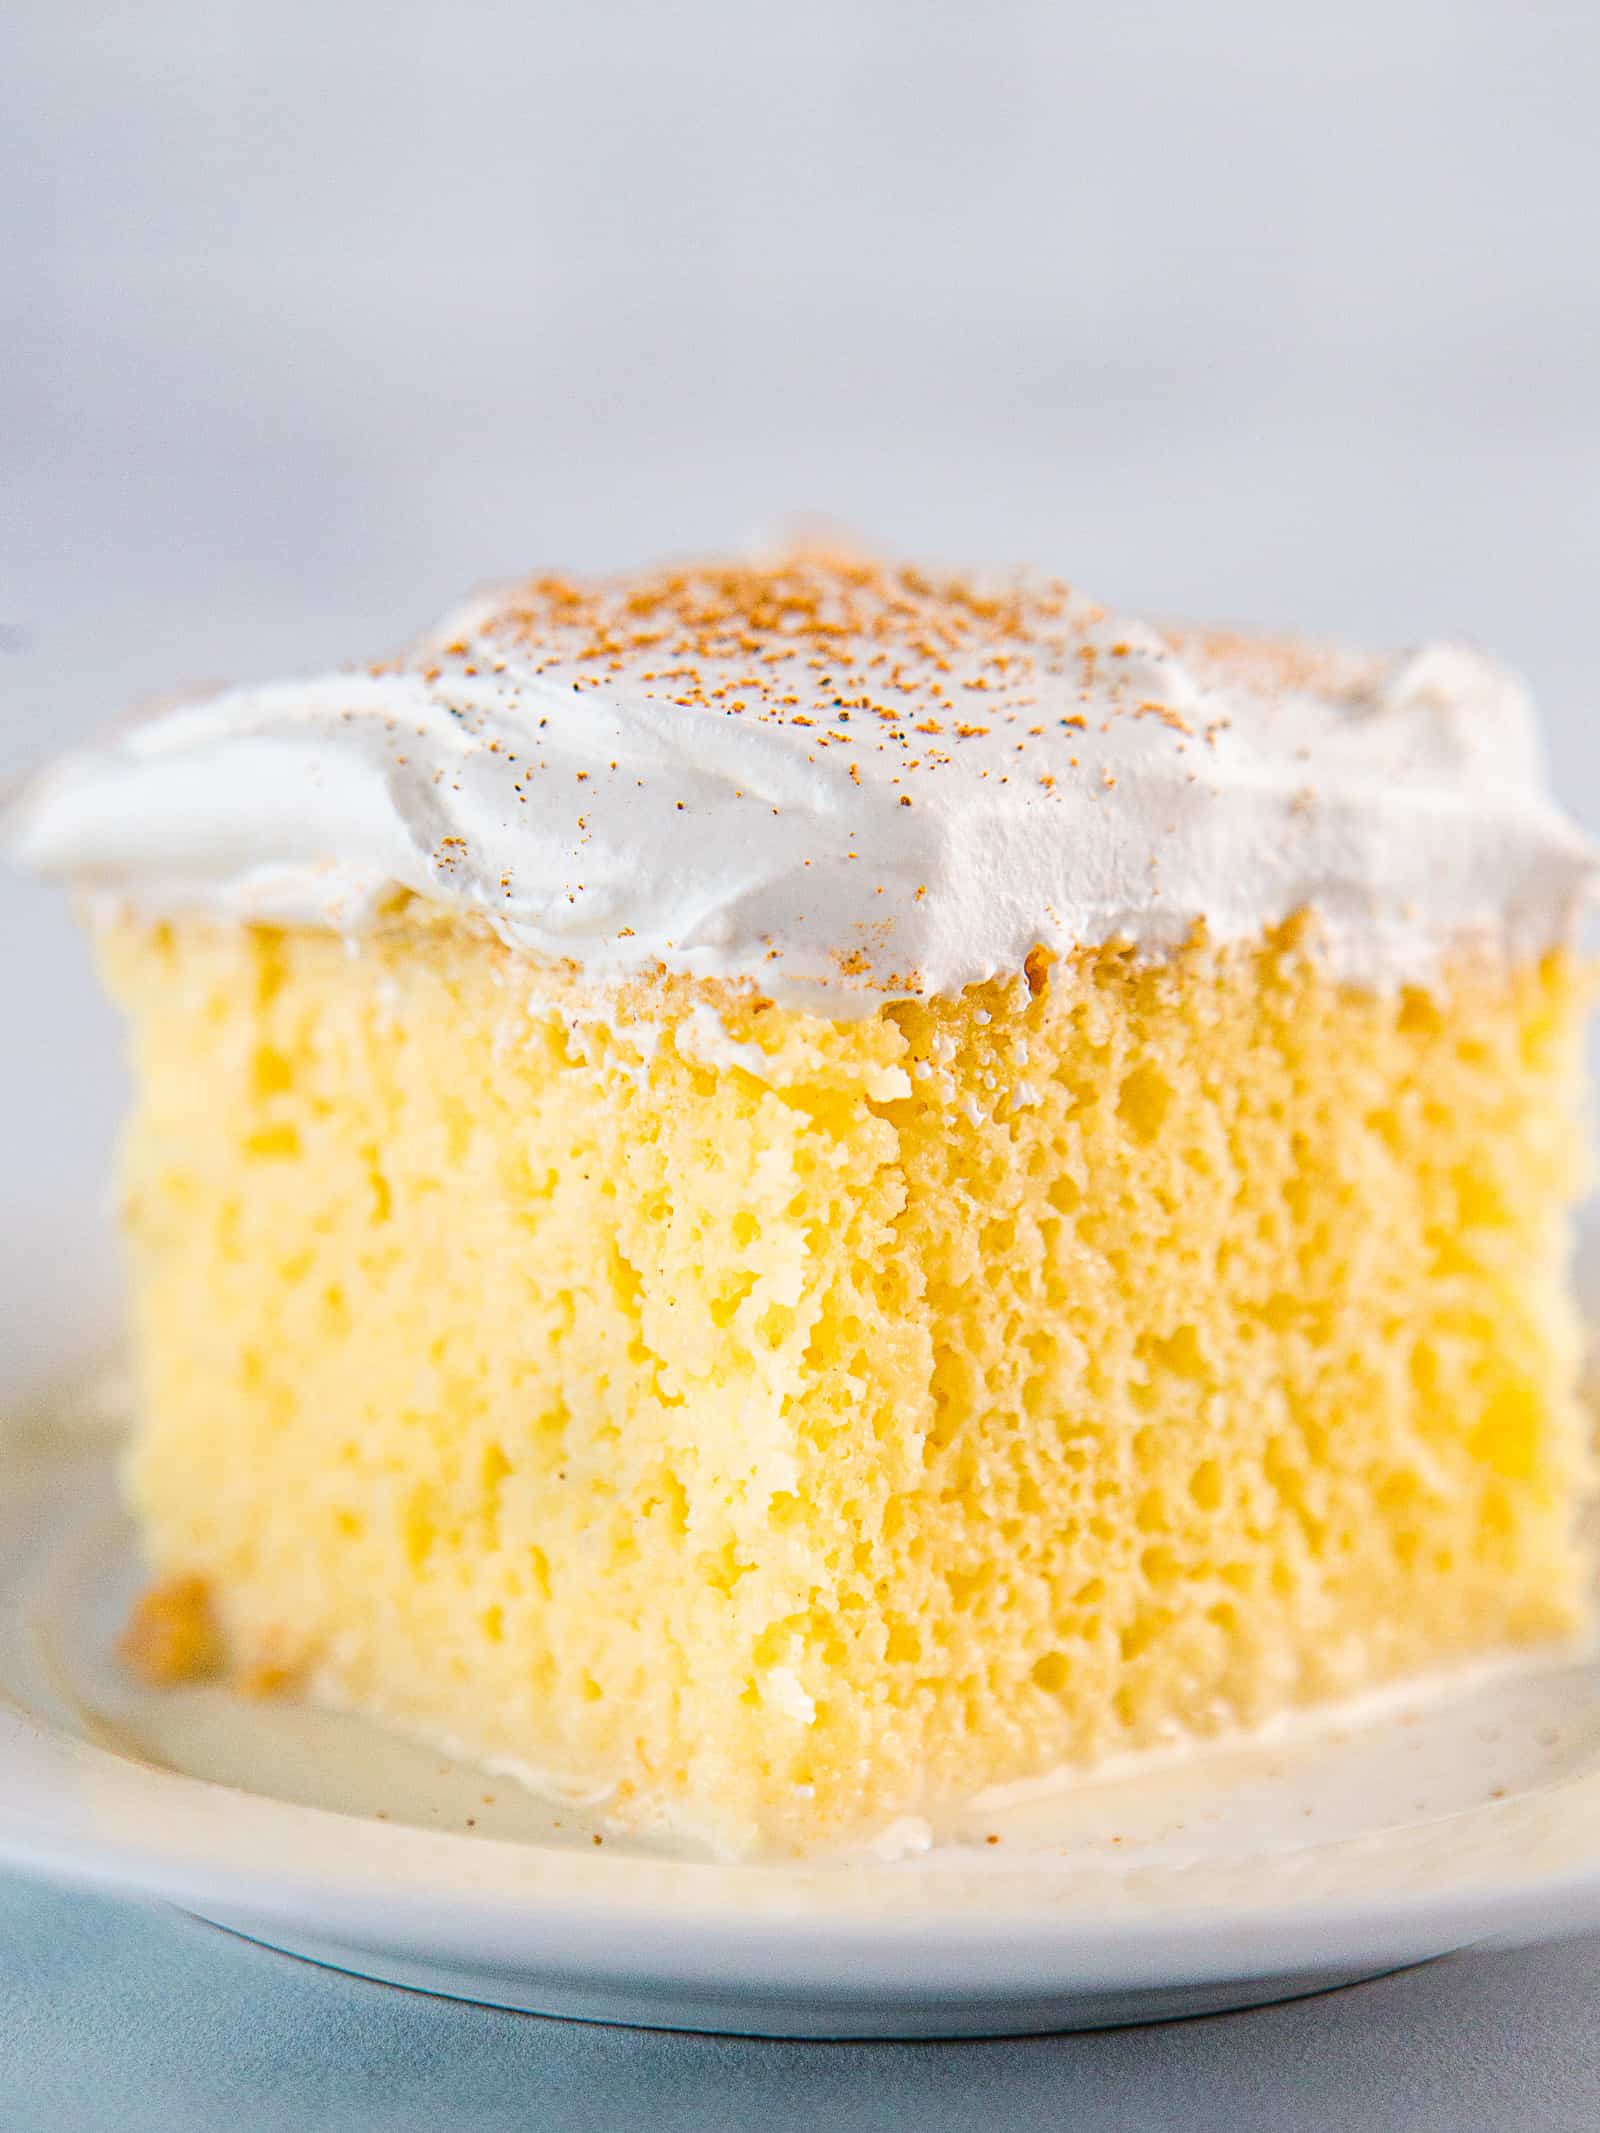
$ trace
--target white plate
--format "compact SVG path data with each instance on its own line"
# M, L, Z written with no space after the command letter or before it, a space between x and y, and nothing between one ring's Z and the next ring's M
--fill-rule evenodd
M393 1982L544 2012L663 2026L813 2036L993 2034L1147 2019L1261 2002L1411 1963L1492 1936L1532 1940L1600 1923L1600 1668L1579 1665L1502 1677L1444 1705L1423 1703L1359 1725L1325 1723L1272 1745L1233 1746L986 1815L963 1841L911 1860L739 1867L596 1838L591 1823L348 1718L284 1703L246 1704L214 1688L142 1692L115 1665L110 1648L138 1574L107 1443L38 1435L13 1441L0 1466L0 1857L49 1874L156 1896L277 1947Z

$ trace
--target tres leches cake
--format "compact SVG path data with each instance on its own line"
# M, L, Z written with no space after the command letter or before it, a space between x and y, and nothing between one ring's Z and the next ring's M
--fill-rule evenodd
M541 577L482 598L393 662L160 711L45 771L13 812L21 857L81 890L107 983L128 1014L138 1095L123 1165L142 1405L127 1481L163 1593L206 1596L232 1657L497 1767L602 1799L617 1826L687 1830L733 1853L849 1845L908 1815L934 1826L983 1788L1235 1726L1468 1657L1571 1636L1586 1617L1577 1331L1564 1286L1565 1213L1585 1170L1577 1121L1585 980L1572 943L1595 857L1547 796L1524 692L1477 652L1442 644L1398 659L1143 624L1039 577L959 578L805 554L580 583Z

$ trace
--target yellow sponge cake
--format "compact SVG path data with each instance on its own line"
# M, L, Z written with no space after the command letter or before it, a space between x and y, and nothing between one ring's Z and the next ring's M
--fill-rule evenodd
M1584 1173L1577 1117L1585 979L1568 942L1592 857L1545 796L1522 693L1486 659L1449 645L1391 660L1135 624L1045 579L968 580L810 556L497 592L391 664L162 713L42 775L16 817L22 855L82 888L107 982L128 1013L138 1093L123 1166L143 1407L128 1480L156 1575L204 1591L233 1653L461 1752L603 1797L618 1825L686 1829L729 1851L849 1844L909 1813L939 1824L982 1787L1246 1722L1475 1654L1571 1635L1587 1608L1576 1517L1587 1481L1563 1263L1566 1211Z

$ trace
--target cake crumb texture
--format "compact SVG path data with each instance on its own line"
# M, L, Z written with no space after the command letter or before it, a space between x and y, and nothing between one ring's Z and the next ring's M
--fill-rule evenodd
M1157 964L1113 946L1035 958L1013 978L836 1022L689 977L597 987L425 906L354 947L316 931L123 921L101 930L103 967L131 1017L139 1099L123 1157L144 1403L129 1479L163 1593L209 1590L235 1647L311 1653L325 1687L385 1720L608 1792L619 1824L683 1826L732 1851L848 1842L907 1812L938 1817L979 1788L1362 1688L1435 1662L1571 1632L1584 1618L1585 1564L1574 1531L1586 1474L1563 1265L1566 1206L1582 1179L1576 1108L1584 979L1563 953L1511 971L1463 961L1434 989L1377 994L1336 982L1292 923L1243 948L1204 940ZM186 1618L156 1610L141 1649L183 1658Z
M147 1587L135 1600L117 1649L124 1666L148 1687L165 1687L205 1680L223 1671L227 1652L206 1579L196 1575L178 1575Z

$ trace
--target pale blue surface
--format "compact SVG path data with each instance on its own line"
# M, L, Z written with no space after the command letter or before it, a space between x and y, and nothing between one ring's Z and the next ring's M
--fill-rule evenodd
M0 1879L0 2133L430 2133L634 2133L1031 2133L1044 2128L1083 2133L1509 2133L1591 2133L1600 2121L1600 1937L1553 1950L1470 1955L1285 2007L1142 2029L982 2044L792 2044L702 2038L548 2021L400 1992L285 1959L167 1912Z

